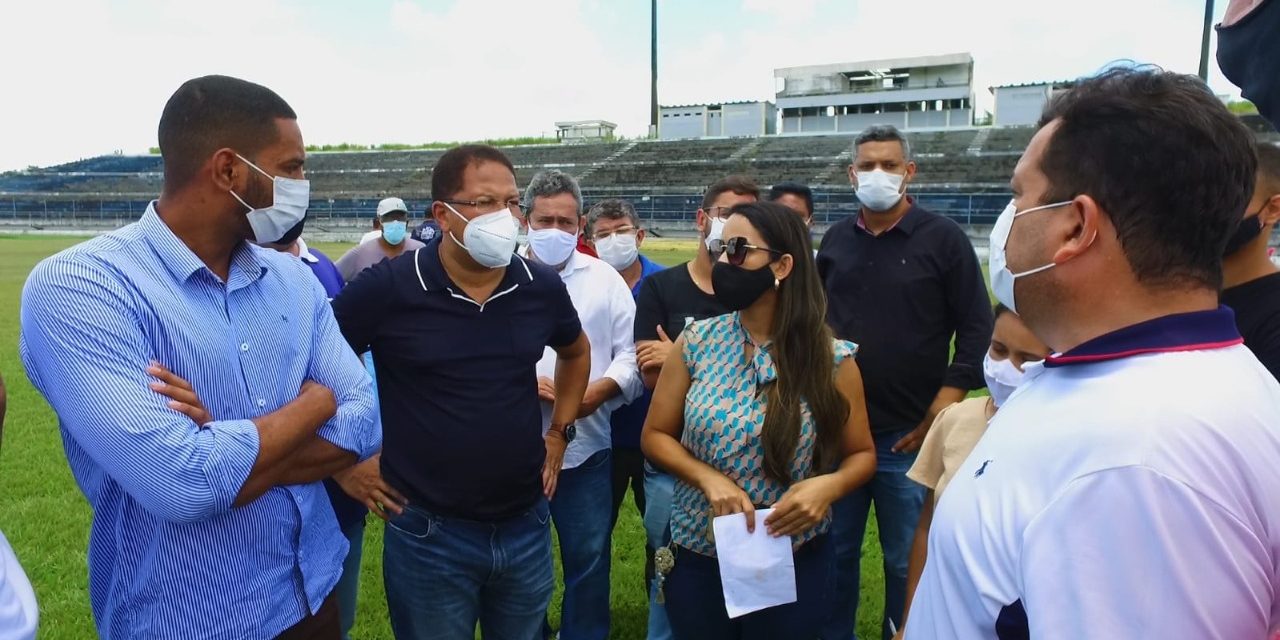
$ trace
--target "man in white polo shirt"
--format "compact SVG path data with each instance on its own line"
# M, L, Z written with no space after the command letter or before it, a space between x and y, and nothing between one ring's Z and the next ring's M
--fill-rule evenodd
M559 271L590 344L591 360L589 383L574 427L566 432L570 439L550 511L559 538L565 585L559 638L563 640L606 640L610 629L610 575L612 515L612 483L611 414L615 408L638 397L644 389L636 361L633 331L636 305L623 277L604 261L575 250L585 225L581 192L573 177L555 169L535 174L524 194L529 243L526 256ZM550 428L555 395L552 381L557 364L556 352L547 348L537 366L543 409L543 431ZM549 626L543 636L551 636Z
M907 640L962 638L1127 638L1262 639L1280 627L1280 385L1242 344L1229 309L1218 306L1222 249L1242 215L1257 167L1248 132L1197 78L1140 68L1112 70L1084 81L1049 104L1012 180L1014 198L992 231L992 282L997 298L1018 312L1033 332L1060 353L1029 369L1026 381L998 413L938 504L929 542L929 558L906 623Z

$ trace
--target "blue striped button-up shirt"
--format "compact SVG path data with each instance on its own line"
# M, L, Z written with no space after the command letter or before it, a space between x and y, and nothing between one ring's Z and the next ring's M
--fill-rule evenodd
M293 401L307 378L333 389L339 412L317 434L335 445L367 458L381 443L369 377L340 334L322 288L304 264L293 257L244 243L235 250L226 283L213 273L166 227L152 204L140 221L45 259L31 273L22 296L20 351L29 377L56 411L69 464L94 513L88 555L91 603L99 632L103 638L271 638L316 610L338 581L347 547L321 483L275 487L249 505L231 506L255 462L259 445L254 419ZM200 428L149 388L145 368L155 359L191 383L214 421Z

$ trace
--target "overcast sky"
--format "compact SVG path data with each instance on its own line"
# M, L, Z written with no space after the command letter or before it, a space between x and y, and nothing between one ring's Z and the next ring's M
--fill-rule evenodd
M143 153L156 143L156 124L166 98L186 79L216 72L264 83L281 94L297 110L305 139L309 144L411 142L552 134L556 120L601 118L618 123L622 135L643 135L649 120L649 1L643 0L222 0L215 2L168 0L6 0L0 7L0 60L5 68L0 96L0 170L57 163L112 152ZM1131 59L1193 74L1197 70L1204 0L981 0L659 0L660 102L670 104L772 98L777 67L959 52L973 53L979 111L992 108L987 86L1078 77L1118 59ZM1210 84L1217 93L1237 95L1211 58ZM1217 0L1218 19L1228 3Z

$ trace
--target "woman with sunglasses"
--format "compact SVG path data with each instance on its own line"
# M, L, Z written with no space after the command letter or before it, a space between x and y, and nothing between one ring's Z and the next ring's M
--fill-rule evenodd
M671 522L674 564L663 576L663 596L676 639L814 638L825 617L834 576L833 550L827 535L831 503L871 479L876 463L864 402L861 377L854 360L856 344L835 340L825 323L826 304L813 259L808 231L801 219L781 204L764 202L735 205L720 240L712 245L714 295L735 312L694 323L678 338L660 377L641 438L645 456L678 477ZM797 601L732 619L727 618L711 525L713 517L744 512L749 530L763 525L771 536L790 536L795 552ZM757 523L755 509L773 507L771 517Z

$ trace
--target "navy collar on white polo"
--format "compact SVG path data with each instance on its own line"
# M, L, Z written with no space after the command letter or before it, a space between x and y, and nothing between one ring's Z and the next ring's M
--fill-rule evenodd
M1244 343L1235 324L1234 312L1224 305L1213 310L1167 315L1123 328L1088 341L1065 353L1047 357L1043 366L1049 368L1114 360L1144 354L1226 348Z

